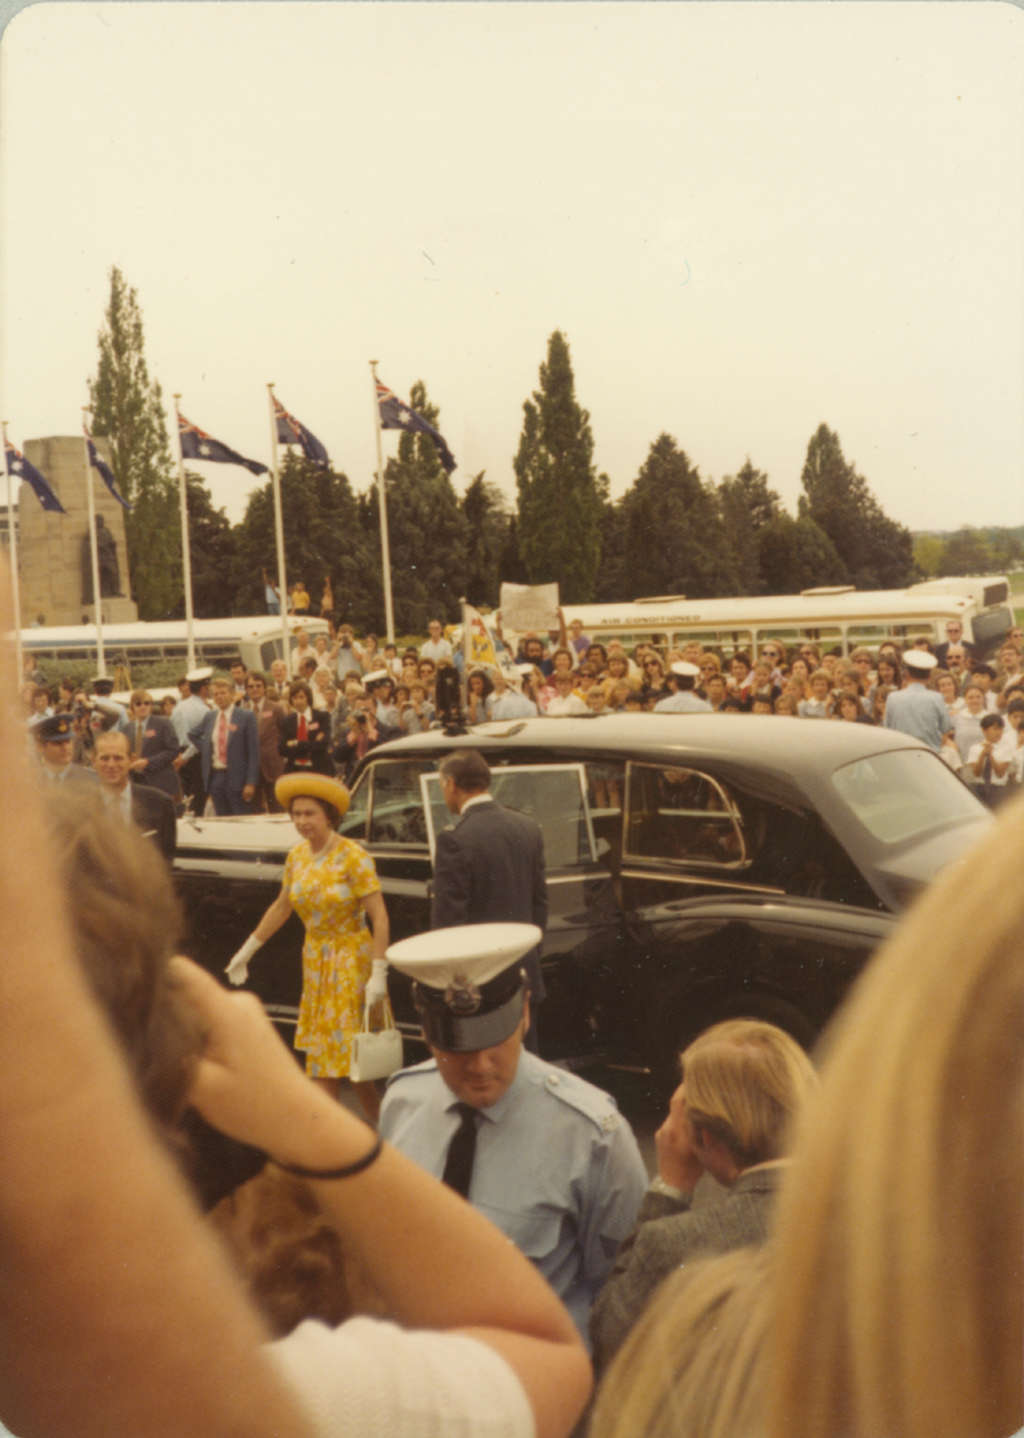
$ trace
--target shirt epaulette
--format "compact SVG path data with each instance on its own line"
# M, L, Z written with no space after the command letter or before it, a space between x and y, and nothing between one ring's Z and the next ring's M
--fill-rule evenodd
M547 1093L590 1120L601 1133L608 1134L615 1132L622 1124L622 1117L612 1100L605 1092L582 1080L570 1072L556 1068L549 1068L548 1072L540 1076L540 1082Z

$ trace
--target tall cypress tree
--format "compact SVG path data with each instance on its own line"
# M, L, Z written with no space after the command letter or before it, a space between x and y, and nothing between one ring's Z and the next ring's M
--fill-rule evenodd
M110 270L110 297L103 328L98 335L99 357L96 378L89 381L93 433L109 440L111 467L121 491L133 508L124 514L131 588L143 619L157 619L181 611L183 589L176 487L159 385L149 377L145 356L142 319L135 290L127 285L118 266Z
M654 441L633 485L621 501L631 596L675 593L697 598L738 593L739 580L714 489L702 481L698 471L672 436L664 432Z
M804 492L799 501L799 516L813 520L829 537L847 569L849 581L859 588L901 587L910 582L914 573L911 532L886 516L862 476L844 458L838 435L822 423L810 440L802 473Z
M540 387L524 405L523 429L514 463L518 494L518 530L521 555L529 583L558 582L563 602L585 602L593 597L600 556L602 509L601 485L593 464L593 442L588 412L577 404L568 343L559 330L549 338L546 362L540 366Z

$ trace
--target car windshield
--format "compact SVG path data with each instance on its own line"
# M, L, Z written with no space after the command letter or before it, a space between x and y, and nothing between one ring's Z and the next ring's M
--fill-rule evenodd
M962 819L977 819L979 802L952 773L938 756L924 750L906 749L872 755L846 765L832 773L832 781L839 794L871 835L885 844L898 844L940 827L950 827Z

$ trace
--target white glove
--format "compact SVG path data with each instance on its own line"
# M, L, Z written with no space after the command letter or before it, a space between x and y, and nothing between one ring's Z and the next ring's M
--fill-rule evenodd
M388 997L387 977L388 961L383 958L374 958L372 966L372 972L366 986L364 997L366 1006L370 1007L375 1003Z
M249 960L262 945L253 933L243 944L231 959L226 967L225 971L231 984L237 986L244 984L248 976Z

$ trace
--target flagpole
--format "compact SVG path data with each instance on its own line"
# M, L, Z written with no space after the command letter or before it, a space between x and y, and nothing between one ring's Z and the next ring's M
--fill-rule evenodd
M270 412L272 467L272 487L274 510L275 538L278 576L279 603L281 622L282 644L282 657L287 667L290 678L292 673L288 616L282 501L280 484L277 430L274 408L274 382L267 383Z
M7 460L7 420L0 424L4 450L4 459L7 482L7 509L13 612L18 682L20 685L23 675L23 666L21 632L20 584L18 572L18 557L16 527L14 513L11 475Z
M96 519L92 471L88 450L88 438L84 432L87 428L86 416L91 412L91 406L83 406L83 454L85 470L94 609L94 618L97 635L97 675L102 678L107 676L102 623L102 601L96 532Z
M387 638L388 643L395 643L389 544L379 404L377 394L376 360L370 360L373 385L373 401L375 421L378 493L381 535L383 590L384 596Z
M178 402L183 395L176 392L173 396L175 407L175 426L178 438L178 474L183 573L183 581L186 627L187 651L187 667L190 674L196 667L196 657L190 545L190 534L187 503L187 491L181 443L181 429Z
M463 677L463 704L468 708L468 682L471 665L472 646L470 629L469 606L464 596L459 599L462 618Z

